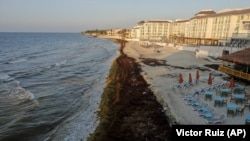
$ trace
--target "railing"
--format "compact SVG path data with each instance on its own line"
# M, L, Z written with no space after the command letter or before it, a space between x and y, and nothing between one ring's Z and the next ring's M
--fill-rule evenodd
M218 69L220 71L224 72L228 74L230 74L237 77L248 80L249 82L250 80L250 74L242 72L243 71L238 71L224 66L220 65Z
M250 38L250 33L233 33L232 36L232 38Z

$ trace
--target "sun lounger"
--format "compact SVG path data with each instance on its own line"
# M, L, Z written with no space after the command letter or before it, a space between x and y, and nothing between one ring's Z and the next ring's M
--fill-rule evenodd
M180 97L181 98L185 100L190 98L194 96L191 94L181 94Z
M202 117L206 119L213 118L214 114L212 113L205 113L207 114L203 114Z
M187 101L186 104L188 105L200 107L201 105L202 104L198 101L195 100L191 101Z
M197 99L194 97L190 97L183 99L187 102L185 103L191 105L193 103L197 102Z
M191 82L193 83L188 82L184 82L183 85L184 88L188 88L195 85L196 83Z
M194 89L193 91L192 89L192 94L197 94L197 95L201 94L201 89Z
M226 117L227 117L225 113L223 113L218 116L219 117L206 118L205 121L207 124L211 124L222 123L225 121Z
M208 108L210 107L206 108L202 108L197 111L197 115L201 116L205 118L212 118L214 114L215 110L214 108Z
M197 81L202 82L207 82L209 80L206 78L202 78L204 79L200 79Z
M186 104L193 106L201 107L202 106L201 99L198 97L192 96L194 97L192 97L188 99L186 99Z
M205 91L209 91L210 89L210 87L207 87L199 89L199 93L202 94L206 93L205 92Z
M198 106L196 105L191 108L195 111L202 111L203 107L205 109L207 109L209 105L208 103L203 103L205 104L201 103L201 106Z
M184 87L180 84L174 84L173 83L172 88L176 89Z
M191 93L184 93L186 94L181 94L180 97L184 99L185 100L186 100L192 97L195 98L197 96L195 94Z

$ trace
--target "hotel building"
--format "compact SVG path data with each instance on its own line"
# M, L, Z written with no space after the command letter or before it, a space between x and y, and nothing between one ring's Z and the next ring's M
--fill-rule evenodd
M242 46L246 45L249 41L250 36L250 8L246 8L248 9L243 9L225 10L217 12L217 13L212 10L203 10L198 13L194 17L189 20L189 26L185 37L195 39L194 42L195 43L199 45L205 44L205 45L209 44L214 45L224 45L228 42L228 45L237 46ZM236 40L234 39L237 39L237 43L235 42Z
M152 20L142 23L141 22L139 26L138 24L139 32L139 39L143 41L144 40L153 41L157 41L166 42L166 39L168 39L171 32L172 27L171 29L172 24L171 24L172 22L168 20Z
M203 45L221 45L234 46L238 47L250 45L250 8L240 9L228 9L217 12L210 9L201 11L197 13L191 18L187 20L177 20L173 21L167 20L152 20L145 22L143 21L139 22L136 26L131 29L130 38L141 40L168 42L184 44Z

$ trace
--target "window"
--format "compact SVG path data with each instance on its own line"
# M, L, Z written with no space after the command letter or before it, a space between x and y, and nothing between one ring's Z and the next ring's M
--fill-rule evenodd
M239 15L237 18L237 23L239 23L240 17Z
M248 23L244 23L243 25L243 29L246 30L250 30L250 22Z

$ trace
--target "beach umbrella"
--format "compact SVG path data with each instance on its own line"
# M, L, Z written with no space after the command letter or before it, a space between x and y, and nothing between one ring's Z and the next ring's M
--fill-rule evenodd
M209 73L208 82L209 85L212 85L212 78L211 73Z
M200 80L199 79L199 71L197 69L196 74L196 81Z
M192 83L192 77L190 72L189 75L189 83Z
M183 77L181 73L179 75L179 82L180 84L183 83Z
M233 77L230 79L229 88L233 88L235 85L234 78Z

